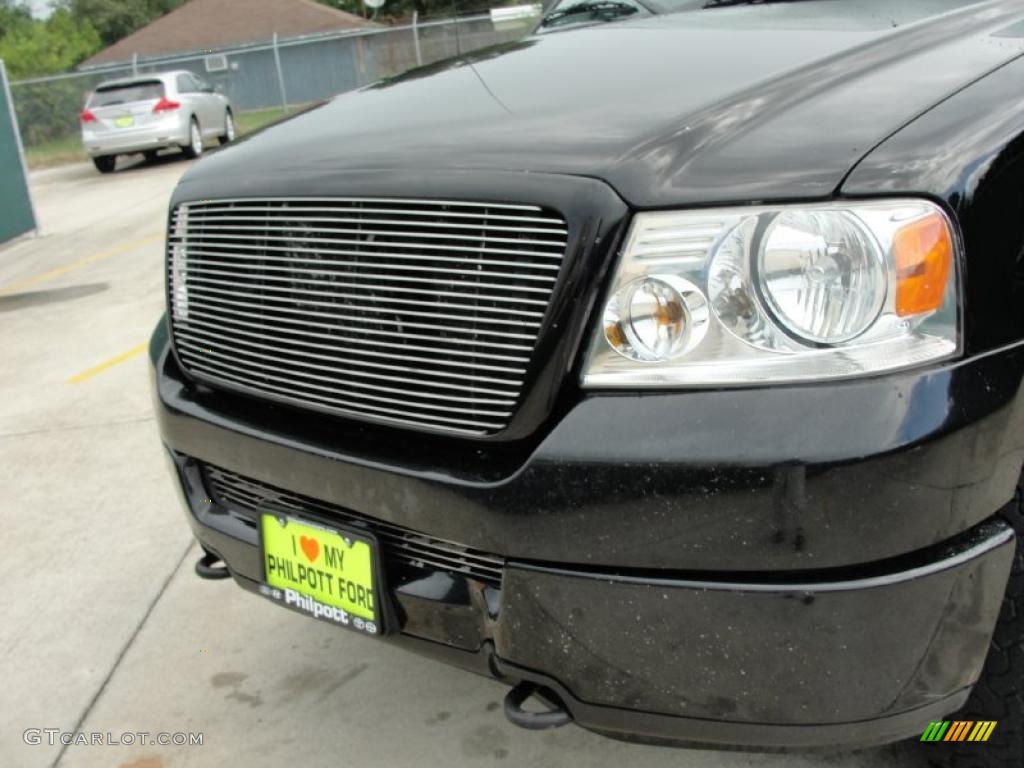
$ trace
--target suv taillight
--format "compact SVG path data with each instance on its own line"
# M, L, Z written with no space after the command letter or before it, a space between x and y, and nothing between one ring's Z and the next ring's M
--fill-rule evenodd
M170 100L163 96L155 105L153 109L154 114L159 112L176 110L180 107L180 103L175 101Z
M97 120L93 113L88 109L83 109L80 113L80 120L83 124L86 123L96 122Z

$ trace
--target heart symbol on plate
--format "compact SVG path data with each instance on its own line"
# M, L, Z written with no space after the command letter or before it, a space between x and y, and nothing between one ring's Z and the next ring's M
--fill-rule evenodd
M315 539L304 536L300 536L300 547L310 562L314 562L317 558L320 552L320 548L319 544Z

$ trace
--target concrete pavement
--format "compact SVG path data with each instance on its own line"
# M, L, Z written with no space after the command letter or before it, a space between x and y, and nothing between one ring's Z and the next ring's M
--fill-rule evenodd
M230 765L476 766L483 765L763 768L918 768L920 759L902 747L822 756L773 756L664 749L613 742L572 727L538 734L509 726L499 711L504 687L277 608L225 582L200 582L190 570L196 553L166 471L151 414L145 358L140 350L163 306L162 236L169 193L188 163L167 159L104 177L85 164L34 174L31 180L44 235L0 250L0 517L5 543L0 572L6 595L0 630L0 766L96 766L130 768ZM120 734L127 732L202 732L203 745L56 745L23 743L28 728Z

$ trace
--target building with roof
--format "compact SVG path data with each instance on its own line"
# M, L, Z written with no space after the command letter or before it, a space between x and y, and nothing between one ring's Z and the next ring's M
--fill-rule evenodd
M272 40L275 36L284 39L359 29L374 25L361 17L309 0L191 0L84 61L79 68L86 69L135 61L142 61L192 53L214 53L250 44Z

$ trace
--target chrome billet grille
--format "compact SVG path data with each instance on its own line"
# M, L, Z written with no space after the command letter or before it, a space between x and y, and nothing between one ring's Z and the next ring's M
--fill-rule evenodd
M247 512L254 516L268 505L285 512L293 512L298 516L314 514L343 526L366 529L375 535L380 543L383 557L386 561L419 567L426 567L469 576L483 583L500 586L504 561L498 556L477 551L456 543L426 535L409 529L357 514L338 506L286 491L205 463L201 469L215 501L226 507Z
M327 199L225 200L181 204L173 211L168 239L169 303L176 352L189 373L207 381L312 408L461 433L487 435L506 428L518 404L539 332L567 248L567 225L562 216L537 206L425 200L331 198Z

